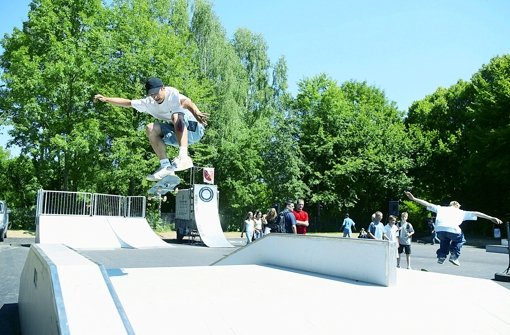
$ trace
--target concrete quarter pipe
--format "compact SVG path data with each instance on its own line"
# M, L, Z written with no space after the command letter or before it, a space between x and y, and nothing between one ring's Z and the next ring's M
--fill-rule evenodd
M219 217L218 208L217 188L216 185L208 185L196 184L194 187L194 210L197 229L203 242L209 247L234 247L225 237L221 225Z
M60 243L76 249L106 249L129 248L141 248L170 247L170 245L163 241L158 235L153 232L145 218L132 218L100 216L58 215L41 215L38 220L36 236L36 242L46 244Z

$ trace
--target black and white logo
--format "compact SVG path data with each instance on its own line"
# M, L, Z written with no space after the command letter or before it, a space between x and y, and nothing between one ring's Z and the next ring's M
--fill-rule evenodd
M202 187L199 192L199 198L204 202L210 202L214 197L214 192L210 187L206 186L204 187Z

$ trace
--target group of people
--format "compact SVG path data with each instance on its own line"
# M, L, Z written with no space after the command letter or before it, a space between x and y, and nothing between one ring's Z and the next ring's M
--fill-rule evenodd
M243 224L243 228L241 234L241 238L246 233L247 244L269 233L279 233L306 234L309 223L308 213L303 209L304 205L304 199L298 199L296 203L290 200L286 201L284 209L279 214L275 208L270 208L266 214L262 214L262 212L258 210L254 212L249 211L247 214Z
M429 226L432 231L432 243L439 242L439 248L436 252L438 264L443 264L448 257L450 263L460 267L459 257L461 253L461 249L466 241L460 226L464 220L477 220L478 217L486 219L498 224L503 222L499 219L477 211L466 211L460 210L461 205L456 201L451 201L449 206L444 206L436 205L415 197L409 191L404 194L411 200L425 207L430 211L437 215L429 220ZM362 228L358 237L380 240L387 240L397 245L398 254L396 255L397 261L397 267L400 267L400 255L404 252L406 256L407 268L411 270L411 245L412 237L415 232L413 226L408 220L409 214L406 212L401 213L401 220L397 223L397 217L393 215L389 216L387 225L382 224L383 216L382 212L378 211L372 215L372 220L368 227L367 232ZM347 213L342 226L344 237L350 237L351 228L354 228L354 222L350 219Z
M191 168L194 164L188 153L188 146L199 141L203 137L208 121L209 115L200 111L193 101L175 88L165 85L160 78L152 77L145 82L145 97L138 99L129 99L118 97L109 97L98 93L92 99L120 107L133 108L139 112L149 114L156 118L158 122L149 123L146 127L146 133L149 141L160 162L160 167L153 173L148 175L147 179L151 181L158 181L167 176L175 174L175 172ZM449 254L450 263L460 265L458 259L463 245L466 241L459 225L465 220L475 220L479 217L489 220L497 224L502 224L501 220L480 212L460 210L460 204L456 201L452 201L449 206L439 206L415 197L409 192L405 192L406 196L436 214L435 224L433 228L433 242L438 241L440 246L436 253L439 264L443 264ZM304 200L298 199L295 209L293 201L287 201L285 209L279 214L273 207L264 215L259 211L249 212L245 221L244 231L246 231L248 243L268 233L273 232L300 234L306 234L308 225L308 213L303 210ZM366 235L373 239L386 239L399 243L399 253L406 252L408 269L410 266L410 247L411 237L414 233L412 225L407 222L408 214L403 212L400 223L396 225L396 217L390 216L386 227L381 222L383 216L381 212L375 212L367 232L361 229L360 236ZM350 237L355 225L347 214L341 228L345 237ZM167 158L166 145L174 146L179 148L178 155L171 161ZM397 257L397 265L401 264Z
M378 240L387 240L396 244L398 252L396 256L397 263L397 267L400 267L401 254L405 253L407 269L411 269L411 246L412 236L415 232L413 226L408 220L409 215L406 211L401 213L400 221L397 224L397 217L393 215L389 215L388 222L385 226L382 222L383 218L383 212L377 211L372 216L372 220L370 223L366 232L365 232L363 228L358 237L363 238L363 237Z

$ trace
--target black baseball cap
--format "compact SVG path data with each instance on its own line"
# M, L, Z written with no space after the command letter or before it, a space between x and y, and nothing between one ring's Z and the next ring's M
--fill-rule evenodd
M146 94L149 95L158 93L162 86L163 87L164 86L163 83L161 79L156 77L152 77L148 79L145 84Z

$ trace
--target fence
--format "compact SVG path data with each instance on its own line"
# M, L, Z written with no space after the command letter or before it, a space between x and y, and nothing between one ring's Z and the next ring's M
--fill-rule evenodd
M110 216L133 217L145 217L146 213L146 198L143 196L124 196L103 194L82 192L50 191L42 189L38 191L36 215L73 215L96 216Z

